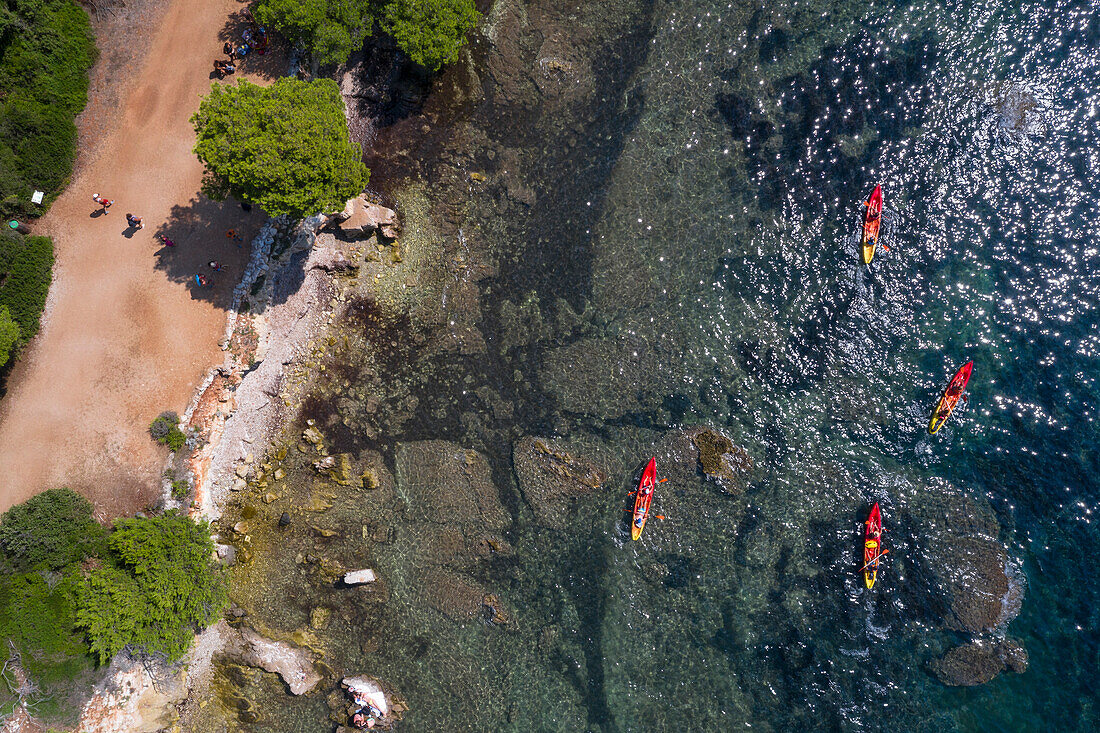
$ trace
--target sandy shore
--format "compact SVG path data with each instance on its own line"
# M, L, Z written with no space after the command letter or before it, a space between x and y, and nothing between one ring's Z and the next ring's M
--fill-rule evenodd
M224 235L229 228L242 232L246 244L264 220L258 209L247 215L233 202L215 203L199 195L202 167L191 151L194 136L189 119L211 84L212 59L220 56L224 37L237 31L239 0L215 0L200 4L177 0L162 6L153 0L138 23L107 21L99 30L103 53L92 74L92 100L81 124L82 155L73 182L33 230L54 237L57 261L42 330L15 368L0 406L0 511L46 488L67 485L89 496L103 516L126 514L152 503L159 497L159 479L166 453L149 439L145 428L163 410L183 411L207 369L223 360L220 344L233 285L239 280L248 250ZM261 83L274 77L285 59L273 54L245 64L246 76ZM109 216L98 215L91 198L94 192L116 200ZM144 217L145 229L126 235L126 212ZM201 271L212 279L213 287L196 288L192 277ZM178 246L165 249L153 236L166 231ZM118 45L147 49L144 60ZM216 259L225 269L215 275L205 263Z

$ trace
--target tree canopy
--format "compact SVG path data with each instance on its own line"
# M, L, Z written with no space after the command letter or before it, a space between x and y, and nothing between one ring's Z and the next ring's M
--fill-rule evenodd
M118 520L108 540L109 556L103 566L91 571L83 581L78 594L77 625L87 631L93 653L104 663L127 646L149 653L163 653L171 660L178 659L188 648L196 628L209 625L223 612L228 600L225 574L212 559L213 544L206 524L197 524L185 516L170 512L161 517Z
M472 0L393 0L385 6L381 23L413 61L435 71L456 59L459 51L466 41L466 34L475 27L480 17Z
M292 42L304 44L311 52L315 61L322 66L342 63L361 46L365 37L371 33L373 25L368 3L351 0L259 0L254 10L254 17L261 23L273 27Z
M260 205L268 214L301 216L336 210L365 188L370 173L361 160L361 150L350 142L339 85L327 78L309 82L283 77L267 88L242 81L235 87L215 84L192 119L198 137L194 152L206 166L205 191L215 199L231 195Z
M21 571L45 569L56 570L97 553L105 531L93 518L93 507L88 500L66 487L43 492L23 503L12 507L0 517L0 545L11 564Z

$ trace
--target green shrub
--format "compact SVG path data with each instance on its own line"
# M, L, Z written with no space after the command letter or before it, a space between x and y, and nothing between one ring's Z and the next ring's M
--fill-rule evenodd
M366 36L370 34L373 25L368 3L343 0L258 0L253 14L260 23L273 27L294 44L303 44L318 64L324 66L342 63L361 46Z
M190 488L190 483L185 479L178 479L171 482L171 493L172 497L178 500L183 500L189 494Z
M327 78L308 82L282 77L267 88L242 81L235 87L215 84L191 120L197 133L196 154L206 167L205 191L215 199L229 195L258 204L270 215L288 214L298 216L337 210L365 188L370 173L363 164L361 150L350 142L339 85Z
M0 367L7 363L18 343L20 338L20 331L18 325L12 320L8 307L0 305Z
M225 610L228 598L224 572L212 559L213 545L207 524L197 524L185 516L170 512L162 517L118 520L107 542L110 551L106 566L91 571L81 583L78 593L77 625L87 632L91 648L103 664L126 647L146 653L163 653L172 661L185 653L197 628L210 624Z
M435 71L456 59L459 51L466 42L467 33L475 27L480 17L472 0L393 0L384 6L381 23L413 61Z
M45 569L56 570L100 552L106 531L92 516L93 508L88 500L67 488L47 490L10 509L0 517L0 547L13 568L22 571Z
M0 305L7 308L13 321L19 326L20 334L19 347L29 341L39 331L40 317L45 305L51 281L54 258L52 241L48 237L34 236L23 236L5 227L0 233Z
M178 451L186 445L186 435L178 428L179 417L175 412L167 411L158 416L150 425L149 432L155 441L170 448L174 452Z
M24 218L42 214L42 208L29 202L35 188L50 193L49 199L68 182L75 156L77 135L73 120L86 104L87 71L95 59L96 51L88 17L74 0L6 0L0 7L0 216Z

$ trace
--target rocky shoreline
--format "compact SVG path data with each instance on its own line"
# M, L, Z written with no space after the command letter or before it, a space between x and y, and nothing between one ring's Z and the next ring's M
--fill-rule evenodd
M313 216L293 226L284 217L270 221L253 241L250 262L234 293L222 345L226 360L206 375L180 422L189 437L188 451L169 457L165 475L185 475L194 489L190 502L172 497L170 479L164 478L164 507L187 510L195 520L217 522L231 493L242 490L260 468L256 455L275 443L300 408L301 388L323 350L326 330L341 314L348 290L357 286L356 274L368 281L381 276L385 251L399 232L395 213L364 200L352 200L346 216ZM313 668L313 656L302 646L266 638L246 626L236 630L223 620L197 636L191 651L179 665L170 666L119 658L112 663L114 670L85 704L78 727L79 731L153 731L168 728L194 714L201 700L207 700L214 659L222 657L281 674L292 695L311 690L322 678ZM233 564L237 552L212 529L222 563ZM3 729L11 733L32 730L18 726Z

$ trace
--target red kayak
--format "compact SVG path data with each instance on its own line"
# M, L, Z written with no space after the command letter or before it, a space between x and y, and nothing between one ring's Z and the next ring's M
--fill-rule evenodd
M877 578L877 572L881 561L881 557L884 553L881 546L882 522L879 506L876 502L872 508L865 524L864 559L863 572L867 589L872 589Z
M656 470L655 457L652 456L642 474L636 494L632 525L632 539L638 541L647 521L656 483Z
M973 361L967 361L955 374L945 391L932 415L928 429L930 434L935 434L951 415L961 398L970 378L973 365Z
M876 185L870 197L864 204L866 210L863 225L861 244L862 257L863 263L869 265L873 258L876 250L879 234L883 204L881 185Z

